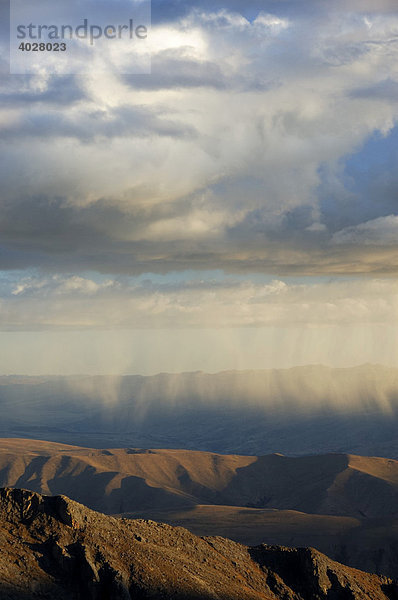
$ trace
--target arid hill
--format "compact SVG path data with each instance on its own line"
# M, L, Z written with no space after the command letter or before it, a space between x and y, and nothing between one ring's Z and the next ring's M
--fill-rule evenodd
M132 512L146 508L170 509L177 507L211 504L300 511L307 513L361 518L398 517L398 461L388 459L335 454L295 458L277 455L259 457L217 454L182 450L156 450L122 449L100 450L75 447L46 442L27 440L0 439L0 486L22 487L46 494L65 494L93 509L110 514Z
M186 527L198 535L222 535L244 544L256 545L264 542L289 546L312 546L338 560L356 568L391 576L398 575L398 462L394 460L344 455L333 455L293 458L277 455L261 457L214 454L181 450L149 450L127 449L100 450L75 447L41 441L0 439L0 486L22 488L50 495L62 494L104 513L132 518L146 518Z
M146 600L150 599L203 600L395 600L398 596L398 585L391 580L349 568L333 561L313 549L294 549L272 546L247 547L223 538L198 538L187 530L149 521L117 519L94 512L63 496L47 497L27 491L14 489L0 489L0 597L4 600L31 600L42 598L49 600Z

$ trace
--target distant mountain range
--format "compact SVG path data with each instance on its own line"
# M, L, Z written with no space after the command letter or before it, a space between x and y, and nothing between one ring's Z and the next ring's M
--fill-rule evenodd
M278 452L295 455L337 452L398 458L398 369L372 365L343 369L334 369L317 365L281 370L247 371L230 371L212 375L203 373L163 374L154 376L98 377L87 376L65 377L26 377L18 376L0 377L0 436L38 439L97 448L120 447L182 448L216 452L260 455Z
M349 568L331 560L313 549L294 549L263 545L247 547L223 538L199 538L184 529L148 521L131 521L106 517L62 496L48 497L22 490L0 489L0 597L5 600L31 600L42 598L50 600L150 600L352 600L393 600L398 594L397 582Z
M225 455L181 450L91 449L33 440L1 439L0 444L0 486L22 488L51 495L63 494L92 508L109 514L133 518L147 518L184 526L199 535L222 535L240 542L254 545L262 543L296 546L312 546L351 566L390 576L398 575L398 460L334 454L292 458L280 455L256 456Z

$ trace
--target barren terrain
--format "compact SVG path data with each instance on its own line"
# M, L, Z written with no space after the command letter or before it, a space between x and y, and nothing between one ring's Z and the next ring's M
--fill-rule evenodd
M200 535L221 535L242 543L255 545L263 542L293 546L312 546L349 565L394 577L398 572L398 460L348 455L331 455L296 458L274 455L260 457L218 454L180 450L90 449L34 440L0 439L0 486L24 488L48 495L63 494L96 510L121 517L146 518L183 526Z
M38 598L65 600L131 600L166 599L185 600L330 600L393 600L397 598L398 587L393 581L346 567L329 559L313 549L293 549L263 545L247 547L219 537L198 538L187 530L147 520L132 521L101 515L63 496L47 497L23 490L1 489L0 494L0 540L2 551L0 559L0 595L3 600L31 600Z

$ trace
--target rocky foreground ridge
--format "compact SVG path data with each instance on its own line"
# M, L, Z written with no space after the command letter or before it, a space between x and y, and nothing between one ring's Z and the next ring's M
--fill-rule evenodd
M2 488L0 492L0 600L32 600L36 598L64 600L145 600L150 599L201 600L398 600L398 585L390 579L362 572L337 563L311 548L295 549L264 545L249 547L218 537L198 537L183 529L147 520L116 519L93 511L63 496L50 497L19 489Z

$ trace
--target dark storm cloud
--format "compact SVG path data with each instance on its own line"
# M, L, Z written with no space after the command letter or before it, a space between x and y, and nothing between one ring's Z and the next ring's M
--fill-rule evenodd
M62 199L42 200L33 198L18 205L13 204L3 209L0 230L2 245L0 252L1 268L6 269L33 267L44 269L50 272L63 271L96 270L103 273L137 274L144 272L166 273L173 270L206 269L211 265L230 272L253 271L285 274L326 274L366 272L392 273L398 269L398 262L393 260L385 264L385 247L382 242L370 248L362 245L352 248L347 254L346 238L342 238L337 247L325 231L307 230L311 221L311 207L304 207L285 214L279 227L271 231L264 215L250 214L244 221L215 239L207 239L205 244L199 239L166 240L142 239L139 233L156 220L175 217L181 218L181 214L176 207L161 208L129 214L123 213L118 207L111 207L104 201L83 209L70 206ZM123 232L127 233L137 240L123 240Z

